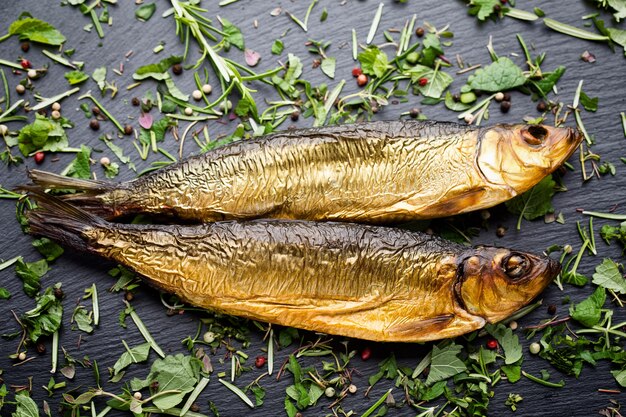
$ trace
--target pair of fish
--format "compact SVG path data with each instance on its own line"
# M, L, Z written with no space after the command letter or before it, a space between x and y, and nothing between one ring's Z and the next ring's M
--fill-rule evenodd
M432 236L405 230L346 222L379 223L447 216L492 206L527 190L563 163L582 140L575 130L542 126L508 125L480 128L437 122L398 121L369 123L282 132L232 144L186 160L130 182L118 184L68 178L34 170L30 177L41 190L30 188L39 208L28 213L31 233L50 237L68 246L112 259L140 273L153 285L192 304L258 320L317 331L379 341L419 342L457 336L507 317L539 294L559 272L560 264L547 258L501 248L479 247L470 249ZM138 212L163 215L206 224L196 226L115 224L104 220ZM57 199L40 191L53 188L79 191Z

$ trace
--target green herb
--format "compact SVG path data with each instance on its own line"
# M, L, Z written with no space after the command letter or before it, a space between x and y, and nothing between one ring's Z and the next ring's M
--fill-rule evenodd
M60 64L68 67L74 70L78 70L80 66L81 69L84 64L81 62L71 62L63 57L62 55L52 53L46 50L42 50L42 53L54 61Z
M16 262L15 270L16 274L23 282L23 290L29 297L33 297L37 294L41 287L41 279L50 269L46 260L44 259L30 263L25 263L20 257Z
M375 46L370 46L362 52L358 54L358 59L361 64L362 73L380 78L384 75L387 70L389 65L386 53Z
M595 268L595 272L593 275L593 283L600 286L617 293L626 294L626 278L625 280L621 271L620 272L621 265L616 263L610 259L605 258L602 263Z
M543 179L536 185L532 188L524 193L506 202L505 204L509 212L519 215L517 226L517 230L521 230L521 221L523 217L527 220L532 220L554 211L551 200L555 192L556 183L550 175Z
M626 221L620 224L619 226L603 225L600 231L600 234L607 244L610 244L610 241L614 239L626 247Z
M289 386L286 390L285 407L288 415L291 417L295 416L297 410L303 410L315 404L319 398L323 395L323 390L310 379L305 376L311 369L302 369L294 355L290 355L287 369L293 374L294 380L294 384ZM295 401L295 404L291 401Z
M149 386L153 396L152 403L161 410L166 410L174 407L181 403L185 395L193 390L200 377L201 361L195 357L178 354L174 356L170 355L166 356L162 359L155 360L151 367L149 375L143 380L135 378L130 381L131 388L136 391Z
M384 3L380 2L378 7L376 11L375 15L370 27L366 41L367 44L370 44L373 40L375 36L377 30L382 16L383 6L384 8Z
M149 355L150 349L150 343L144 343L136 346L132 348L129 348L125 341L121 340L126 350L115 363L113 366L113 375L117 375L124 369L130 365L134 363L138 363L146 361Z
M321 67L322 72L329 77L329 78L334 79L335 75L335 71L336 61L334 57L329 57L322 60Z
M70 322L75 323L79 330L83 331L87 333L92 333L94 329L93 328L93 320L92 315L88 313L84 306L78 305L75 309L72 315Z
M174 65L183 62L183 57L178 55L173 55L163 59L157 63L145 65L138 68L133 75L134 80L142 80L149 77L158 80L163 80L167 75L168 70ZM104 76L99 77L99 83L103 82Z
M372 406L361 415L361 417L369 417L378 407L382 405L390 394L392 389L389 389L386 393L381 396Z
M43 237L38 239L33 240L32 244L37 250L45 259L48 263L53 261L62 255L64 251L62 247L48 238Z
M275 55L279 55L283 52L284 46L283 42L281 40L277 39L276 39L273 44L271 49L271 53Z
M36 297L36 306L22 315L20 319L26 330L29 338L32 342L36 342L40 337L50 335L57 331L61 325L63 309L61 301L55 297L53 287L48 287L44 293ZM60 288L60 284L56 284L55 288Z
M500 57L493 63L483 68L478 69L475 73L468 78L468 84L472 89L490 92L497 92L509 90L523 85L526 81L521 69L510 59L506 57Z
M28 40L48 45L59 46L64 43L66 39L60 32L47 22L29 16L27 17L22 17L11 24L9 28L8 34L0 38L0 42L16 34L20 40Z
M99 325L99 309L98 294L95 282L91 287L85 289L85 294L82 299L86 299L91 297L92 301L93 322L95 326Z
M132 306L126 302L127 308L123 311L131 317L131 318L146 341L150 344L152 348L157 354L163 358L165 358L165 354L156 342L137 314Z
M220 21L222 25L222 30L224 34L224 46L225 50L229 51L231 44L241 50L245 50L245 45L243 36L239 28L232 24L231 22L224 18L221 18Z
M601 311L606 299L605 289L602 287L598 287L591 296L581 302L570 307L570 316L582 324L587 327L591 327L599 323L601 316Z
M145 3L138 7L135 11L135 15L137 19L144 22L150 19L156 11L157 7L155 3Z
M592 98L588 97L584 92L585 91L581 91L580 94L580 102L587 111L596 112L598 107L598 101L599 101L598 97Z
M296 17L296 16L291 13L287 12L288 16L306 32L308 31L308 20L313 8L316 4L318 0L312 0L308 8L304 18L304 21L302 21Z
M34 400L28 396L25 392L15 395L16 409L12 416L13 417L39 417L39 411L37 406Z
M101 67L95 69L92 74L92 78L97 84L101 92L104 93L106 86L106 75L107 71L106 67Z
M553 383L537 377L524 371L522 371L522 375L523 375L532 381L551 388L561 388L565 386L565 382L563 381L558 382L560 383Z
M90 159L91 153L91 148L82 144L80 150L76 155L75 159L71 162L66 173L68 176L77 178L86 179L92 178L91 177Z
M389 379L395 379L398 375L398 366L396 360L395 355L391 354L379 364L379 369L377 373L369 377L368 382L370 386L375 385L380 379L384 378Z
M469 8L468 13L473 16L476 16L481 22L492 16L495 12L496 5L500 8L501 4L500 0L471 0L469 3Z
M119 132L123 134L124 133L124 129L121 125L102 105L98 100L94 98L91 94L88 93L78 97L78 100L90 99L111 122L115 125Z
M426 385L430 385L456 375L466 370L467 368L465 364L458 356L463 347L454 343L451 343L442 348L435 345L432 347L430 370L426 381Z
M522 359L522 348L517 335L514 335L512 329L502 324L494 325L490 324L485 326L485 330L497 340L499 344L503 349L505 354L505 364L510 365L515 363Z
M509 17L514 18L519 20L528 21L534 21L538 19L539 15L537 11L541 9L535 8L534 13L528 12L520 9L514 8L510 8L503 14Z
M200 394L206 387L210 381L210 379L204 376L196 386L188 398L181 410L180 415L183 416L187 413Z
M407 73L411 75L411 82L415 84L421 79L426 79L427 83L423 86L418 84L413 87L426 97L436 98L440 98L448 87L453 82L453 78L448 74L439 70L439 64L433 69L423 65L418 64L411 68Z
M594 41L609 41L610 37L601 35L591 32L569 25L565 24L549 18L544 18L544 24L551 29L564 34L582 39Z
M221 383L234 393L251 408L254 408L255 406L245 393L240 389L234 385L225 380L221 378L219 378L220 383Z
M9 299L11 296L10 292L5 288L4 287L0 287L0 299Z
M610 37L611 41L612 41L621 46L624 50L624 54L626 55L626 30L619 29L615 28L607 28L607 31Z
M24 126L20 131L18 137L18 146L23 155L27 156L36 151L48 151L53 152L61 150L69 145L68 138L64 129L59 123L39 114L35 114L35 121L31 124Z

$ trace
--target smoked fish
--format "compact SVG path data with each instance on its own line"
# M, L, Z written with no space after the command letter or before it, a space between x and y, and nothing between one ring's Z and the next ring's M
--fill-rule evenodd
M560 264L550 258L502 248L481 246L470 248L422 233L380 226L335 222L318 222L270 219L243 221L225 221L191 226L114 224L45 193L31 190L30 196L37 202L38 208L27 213L31 234L48 237L76 250L92 253L122 264L140 274L153 286L170 293L193 305L251 319L320 332L377 341L420 342L457 336L480 328L486 323L502 320L535 298L560 271Z
M64 197L75 205L106 218L139 213L166 215L197 223L233 219L269 218L348 221L364 223L381 223L449 216L497 205L529 189L562 164L580 144L582 137L575 129L537 125L502 125L479 127L432 121L378 121L355 124L278 132L266 136L236 142L187 159L134 180L117 184L105 182L75 179L35 170L29 173L33 182L45 188L73 189L79 192Z

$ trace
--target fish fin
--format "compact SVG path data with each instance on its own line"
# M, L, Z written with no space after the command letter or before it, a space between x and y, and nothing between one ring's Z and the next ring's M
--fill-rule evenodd
M35 235L47 237L68 246L78 250L89 251L84 232L90 228L107 225L106 221L92 214L86 212L54 196L47 194L42 190L35 187L24 187L28 192L28 196L38 204L36 209L29 210L26 214L29 224L29 233Z
M409 337L414 337L417 335L423 335L439 333L454 320L455 316L454 314L445 314L430 318L421 320L410 321L390 327L387 332L396 336L405 335Z
M123 189L120 185L110 183L102 181L73 178L48 172L37 170L29 170L28 174L33 183L43 189L59 189L76 191L78 193L67 194L60 196L61 199L69 201L73 204L99 216L107 218L117 217L121 214L122 210L119 204L110 204L104 201L103 196L116 189ZM28 187L22 187L24 190Z

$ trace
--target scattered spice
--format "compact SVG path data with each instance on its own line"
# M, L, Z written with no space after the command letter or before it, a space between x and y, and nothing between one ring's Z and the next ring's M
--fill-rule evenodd
M420 109L418 108L411 108L409 112L410 117L415 118L417 118L420 114Z
M357 85L361 87L365 86L368 82L368 78L365 74L361 74L357 76Z
M40 164L44 162L45 157L45 153L40 151L41 152L36 152L33 157L35 162L35 163Z
M20 46L21 50L26 53L27 52L29 51L30 47L30 43L27 41L25 41L20 44Z
M98 120L96 119L91 119L89 123L89 127L93 130L95 131L99 130L100 126L100 124Z
M255 360L255 364L256 368L261 368L266 365L267 360L265 356L257 356Z
M364 361L368 360L371 356L371 350L369 347L365 347L361 352L361 359Z
M546 111L547 107L546 103L543 101L539 101L536 108L537 108L537 111L542 112Z
M489 339L486 343L487 348L493 350L494 350L498 348L498 343L496 339Z
M356 67L352 69L352 76L356 78L362 74L362 69L358 67Z
M21 95L25 93L26 89L24 85L20 84L16 85L15 89L17 93L17 94Z
M415 35L419 38L423 37L425 33L425 31L423 27L417 27L415 30Z
M172 72L176 75L181 75L183 71L183 67L181 64L177 63L172 66Z
M511 102L509 101L502 101L500 104L500 109L502 113L508 113L511 107Z

